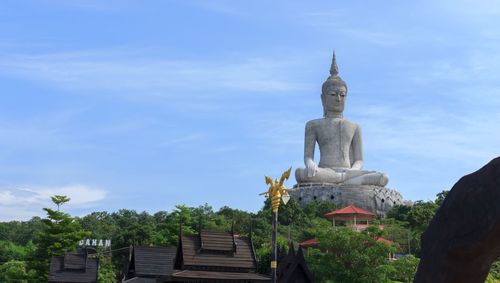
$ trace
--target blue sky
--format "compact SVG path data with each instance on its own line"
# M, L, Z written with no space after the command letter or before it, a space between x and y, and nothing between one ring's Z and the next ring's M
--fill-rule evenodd
M264 199L257 194L265 190L264 175L276 176L289 167L303 166L303 132L306 121L321 117L320 87L328 75L332 50L336 50L341 76L349 86L345 117L360 124L363 130L365 169L385 172L390 176L389 188L399 190L407 200L430 200L443 189L448 189L462 176L476 170L500 153L500 79L500 5L495 1L313 1L92 1L41 0L37 1L4 1L0 10L0 220L24 220L43 213L41 208L50 205L49 195L66 194L73 198L66 208L74 216L102 210L113 211L122 208L150 211L171 210L177 204L196 206L206 203L218 208L224 205L251 211L259 210Z

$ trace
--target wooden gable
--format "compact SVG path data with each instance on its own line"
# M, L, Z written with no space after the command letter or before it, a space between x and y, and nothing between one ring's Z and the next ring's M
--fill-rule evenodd
M295 250L293 244L290 244L289 251L287 255L282 255L280 261L278 261L277 278L277 283L310 283L314 282L313 275L308 268L301 248L299 248L297 254L295 254Z
M57 282L92 283L97 282L98 272L98 258L88 258L86 254L68 253L64 256L53 256L51 259L48 278L48 282L56 283Z
M250 272L255 270L257 263L252 241L250 237L244 237L233 235L235 233L215 231L201 230L198 235L184 235L180 232L179 241L174 268L176 269L171 277L172 282L228 282L235 283L239 282L244 283L270 282L269 276L253 273Z
M146 280L146 278L167 278L173 273L174 262L177 248L173 247L143 247L139 246L131 248L128 265L125 272L125 276L126 282L134 282L140 278Z
M251 239L247 237L239 237L227 232L209 231L204 230L198 235L181 235L180 238L178 257L176 268L184 269L201 270L226 271L242 271L247 272L256 268L256 257L253 250L253 245Z

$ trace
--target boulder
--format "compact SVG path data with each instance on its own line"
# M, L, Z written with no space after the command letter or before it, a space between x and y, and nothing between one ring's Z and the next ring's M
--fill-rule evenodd
M446 282L458 283L463 282L472 283L485 281L492 263L500 257L500 158L496 158L479 170L463 177L454 185L428 227L422 236L422 256L414 282L418 283L429 282L435 283Z

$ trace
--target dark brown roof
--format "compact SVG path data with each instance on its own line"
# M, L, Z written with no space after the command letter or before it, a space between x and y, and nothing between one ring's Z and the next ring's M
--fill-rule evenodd
M135 276L167 276L172 273L176 252L176 247L134 247L134 253L133 258L135 266Z
M187 270L176 272L172 274L172 279L176 281L178 280L180 281L188 279L198 280L196 282L200 282L199 280L242 280L251 281L270 282L270 278L262 275L251 273L227 272L202 271L201 271Z
M256 261L251 240L247 237L234 237L236 248L234 252L229 253L225 250L219 250L219 252L215 252L215 250L209 250L201 249L201 244L202 240L199 235L181 235L180 247L182 250L182 259L184 268L195 267L212 267L234 269L234 268L245 269L254 269L256 266ZM203 244L213 248L218 247L222 249L226 248L229 239L228 234L232 238L232 233L204 231L203 236L205 241Z
M82 266L82 256L72 254L68 256L55 256L51 258L51 262L49 271L48 282L61 282L76 283L80 282L85 283L90 283L97 282L98 268L98 259L90 258L84 259L84 263Z
M157 278L149 278L139 277L135 277L124 281L121 282L125 283L156 283L158 282Z
M204 250L208 250L226 252L233 252L235 248L234 243L234 238L232 234L226 232L210 231L202 230L200 234L201 242L201 248Z
M310 283L314 282L313 275L308 268L303 255L302 249L300 247L296 255L292 242L290 244L289 249L289 253L285 256L281 256L281 261L278 262L277 275L277 282L282 283L289 283L293 282Z
M86 254L80 253L81 254L70 253L66 253L64 257L64 269L85 269L86 263Z

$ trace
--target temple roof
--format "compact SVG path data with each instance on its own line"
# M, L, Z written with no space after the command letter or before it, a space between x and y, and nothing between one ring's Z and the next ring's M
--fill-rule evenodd
M135 276L166 276L170 275L173 271L173 267L176 253L176 247L134 247L133 252L133 259L135 267Z
M89 258L84 254L69 253L64 256L53 256L51 260L48 278L48 282L61 282L88 283L97 282L98 270L98 259L94 258Z
M182 270L184 271L179 271L172 274L172 279L186 281L190 279L196 282L206 282L206 280L242 280L245 282L256 282L254 281L270 282L270 277L258 274L252 273L230 272L206 271L186 270Z
M70 253L68 253L64 255L63 264L63 268L66 269L71 269L75 270L84 269L86 268L86 258L87 260L86 254Z
M123 282L135 282L139 283L152 282L152 283L157 282L157 279L165 278L169 278L173 271L173 268L176 255L176 247L149 247L137 246L130 249L129 261L125 267L122 274L123 278Z
M239 237L235 236L231 233L226 232L208 231L204 231L198 235L181 235L180 244L182 260L183 266L202 267L225 268L231 269L235 268L252 269L256 268L256 260L251 240L247 237Z
M298 252L296 253L292 242L289 246L289 251L287 255L282 255L278 261L277 276L278 280L276 281L279 283L299 282L303 283L314 282L313 275L307 266L306 262L303 255L302 249L299 248Z
M233 234L225 232L213 231L202 230L200 233L201 249L208 251L232 252L234 252L236 248L235 244L235 240Z

